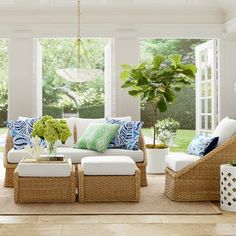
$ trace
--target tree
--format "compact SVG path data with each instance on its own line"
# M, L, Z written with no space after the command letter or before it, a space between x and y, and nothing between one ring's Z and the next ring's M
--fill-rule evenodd
M69 104L70 109L77 110L79 106L89 105L89 97L93 98L95 94L98 98L95 102L92 98L91 103L99 104L103 103L104 99L100 100L101 94L104 94L104 80L103 76L98 77L96 80L83 83L73 83L66 81L59 77L56 73L56 69L67 67L77 67L77 56L75 48L75 40L71 39L44 39L40 41L43 49L43 105L58 105L66 109L67 105ZM104 47L107 41L106 39L83 39L82 41L89 59L88 61L85 55L85 51L81 47L81 59L80 64L82 68L90 68L91 66L94 68L104 69L104 52L103 54ZM74 49L74 52L69 60L69 55ZM92 94L87 94L89 90ZM72 100L68 104L68 99ZM93 88L92 92L91 89Z
M128 88L130 96L139 96L143 102L148 102L152 104L153 112L152 121L153 119L153 129L154 131L152 148L155 148L156 129L155 128L157 120L157 110L164 113L167 109L167 103L173 103L176 95L175 92L181 90L185 86L191 85L191 84L195 78L195 74L197 70L193 64L189 64L183 63L180 55L174 54L176 55L170 55L167 57L160 55L156 55L151 62L144 62L136 66L132 66L126 64L122 66L121 78L124 82L121 88Z

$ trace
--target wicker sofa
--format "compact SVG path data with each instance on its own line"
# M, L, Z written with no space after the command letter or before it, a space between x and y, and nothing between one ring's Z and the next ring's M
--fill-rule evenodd
M4 186L7 187L12 187L14 186L13 179L14 175L14 171L17 166L17 163L16 163L9 161L9 152L15 151L13 152L17 153L18 152L13 150L13 142L12 138L8 132L6 139L5 148L3 158L4 164L5 170L6 168L5 175ZM137 152L138 152L140 157L140 152L142 156L142 157L141 161L136 161L136 164L140 171L141 185L142 186L147 186L146 167L147 164L146 149L143 135L141 134L139 138L139 151L135 151L133 151L135 156ZM103 153L102 155L125 155L125 150L120 149L115 149L113 154L113 149L108 152ZM90 151L89 154L85 152L84 151L84 150L77 149L76 151L77 151L80 157L78 158L84 157L88 155L100 155L102 154L96 152L94 151ZM77 129L75 124L73 127L73 134L74 142L78 141L77 140ZM76 162L77 163L72 162L75 167L75 171L76 177L78 174L78 164L80 164L79 158ZM63 148L63 154L67 154L67 149L69 153L75 149L72 148ZM60 148L58 148L58 153L60 153ZM76 182L77 186L78 186L78 181ZM73 162L73 157L72 160Z
M177 172L175 172L169 168L166 169L165 194L173 201L220 201L220 165L224 164L236 159L236 135L206 155L190 165Z

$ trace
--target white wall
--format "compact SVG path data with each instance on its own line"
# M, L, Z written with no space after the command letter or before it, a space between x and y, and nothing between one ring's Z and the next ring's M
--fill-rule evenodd
M229 39L222 39L220 40L219 41L219 60L220 68L219 75L220 73L219 88L219 120L220 120L226 116L228 116L236 119L236 92L234 88L234 84L236 83L236 38L235 40Z
M42 92L41 85L42 76L40 76L41 69L38 67L36 67L37 59L37 42L28 33L22 32L14 32L9 40L8 55L9 60L8 71L8 118L9 120L18 118L18 116L24 116L31 117L41 115Z

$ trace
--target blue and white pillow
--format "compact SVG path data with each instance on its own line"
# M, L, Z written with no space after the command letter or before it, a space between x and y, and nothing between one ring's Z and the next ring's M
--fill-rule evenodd
M121 120L106 118L106 123L113 124L119 124L120 126L118 133L112 140L108 147L109 148L125 149L132 150L138 150L138 144L140 132L141 128L142 128L143 122L139 121L129 121Z
M188 147L187 153L190 154L199 156L203 156L205 155L214 149L217 145L219 138L220 137L209 137L202 134L198 135L192 140L192 141Z
M27 146L31 145L31 140L33 128L33 124L40 119L38 118L26 118L28 119L18 120L14 120L7 122L7 126L11 135L13 139L13 146L15 150L23 149Z

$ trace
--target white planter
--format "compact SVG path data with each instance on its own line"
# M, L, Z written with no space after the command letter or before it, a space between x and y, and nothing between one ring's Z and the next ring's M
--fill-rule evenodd
M169 148L164 148L166 149L147 149L147 163L148 161L147 168L147 173L152 174L161 174L165 173L166 164L165 163L165 159L169 152Z

